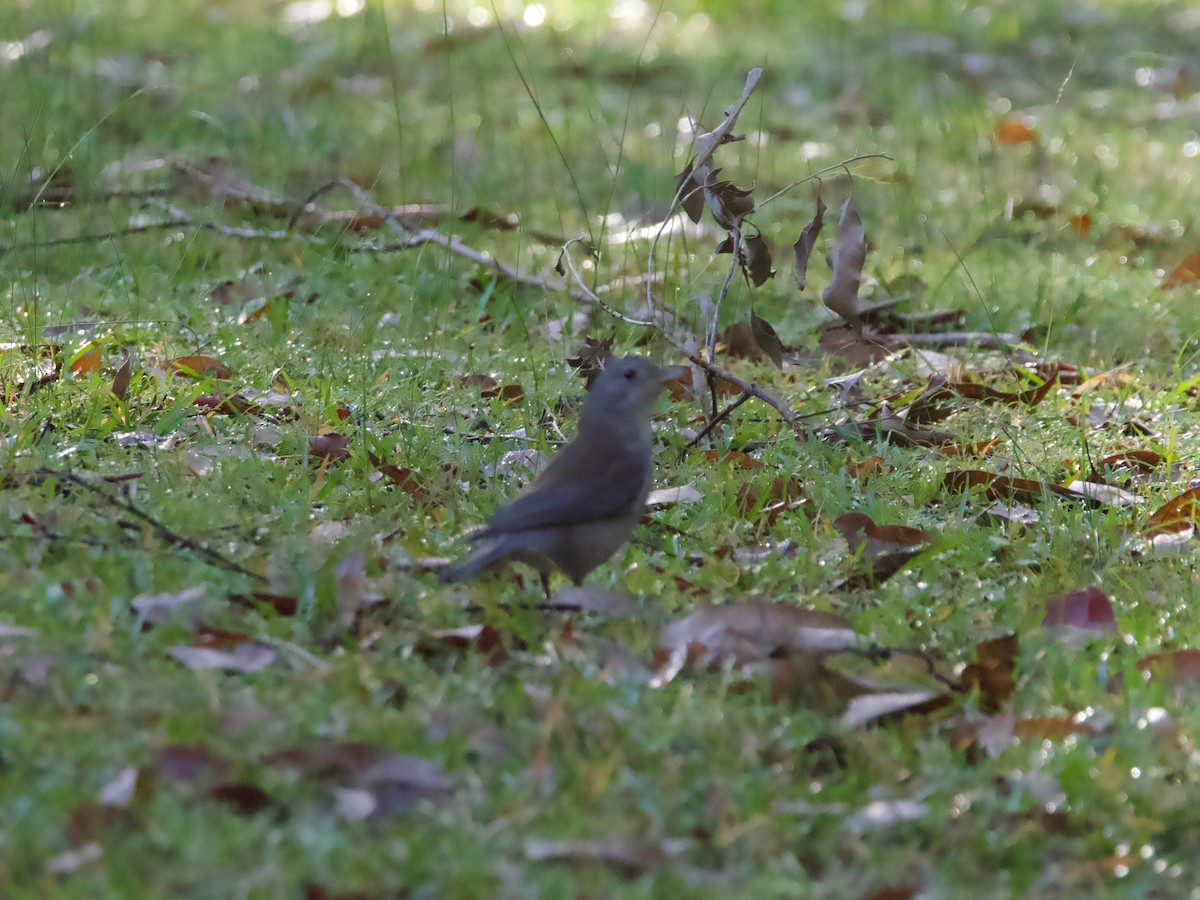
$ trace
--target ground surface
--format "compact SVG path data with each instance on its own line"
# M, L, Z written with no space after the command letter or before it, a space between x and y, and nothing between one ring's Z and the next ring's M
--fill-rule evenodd
M171 3L11 4L0 15L3 410L0 414L0 890L6 897L665 896L1186 896L1196 880L1197 593L1192 569L1199 323L1195 284L1200 16L1182 4L862 2L835 3L440 5ZM675 340L701 346L718 296L721 331L754 313L777 332L785 370L731 338L714 359L801 416L795 431L758 398L741 405L695 447L706 393L675 392L658 415L656 486L694 489L652 511L626 552L591 576L594 593L545 606L535 578L497 577L445 588L434 572L572 429L584 383L568 365L589 337L675 364L686 360L652 328L625 323L566 290L554 268L566 237L583 282L625 316L641 317L651 262L656 316ZM717 162L758 201L841 160L876 154L823 177L826 222L800 294L791 246L816 210L813 182L787 192L750 215L779 272L756 288L711 251L725 233L706 213L697 231L652 243L635 231L663 220L692 147L691 120L713 129L755 66L765 71ZM904 349L929 322L869 321L865 346L819 302L847 195L865 225L864 297L975 335L927 353Z

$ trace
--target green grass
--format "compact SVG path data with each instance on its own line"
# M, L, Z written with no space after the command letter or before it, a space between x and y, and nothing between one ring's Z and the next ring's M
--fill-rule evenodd
M667 211L686 152L681 116L714 125L753 65L767 70L737 129L756 138L720 150L727 175L761 196L857 153L890 156L853 166L853 192L871 243L867 275L915 294L911 310L962 308L970 331L1031 331L1029 350L1093 373L1120 366L1135 380L1075 397L1063 386L1036 408L962 404L941 427L965 441L1004 437L985 469L1058 483L1110 452L1151 447L1193 469L1197 401L1179 386L1198 376L1195 289L1159 290L1162 275L1196 248L1195 100L1140 81L1194 55L1197 24L1188 10L1143 3L961 5L935 2L792 4L685 4L625 21L590 3L548 3L549 26L520 27L521 5L484 5L486 26L472 33L469 4L379 5L299 27L278 4L32 4L0 11L0 224L4 380L11 397L0 413L0 623L34 631L0 638L0 889L8 897L294 897L313 890L413 897L861 896L906 887L938 896L1185 896L1196 879L1192 741L1200 716L1194 687L1141 676L1136 661L1158 650L1200 646L1197 591L1189 558L1148 560L1130 553L1128 532L1186 482L1143 485L1146 514L1034 500L1042 520L1024 531L980 519L979 505L942 489L945 472L973 465L918 449L820 439L828 414L800 441L761 403L741 406L713 446L751 447L764 468L732 471L684 448L699 405L662 402L656 485L698 485L704 498L656 512L625 553L589 580L634 594L633 617L571 616L514 608L540 598L534 578L444 588L422 560L452 555L521 479L486 473L511 449L553 449L583 389L565 362L588 334L677 363L663 342L590 309L586 326L545 329L580 309L566 295L515 286L434 246L379 253L394 234L348 234L335 225L269 238L288 223L190 194L170 166L220 155L258 187L297 202L336 177L351 178L381 204L442 203L520 216L522 231L447 220L437 226L529 273L549 275L559 254L528 231L601 238L601 216L643 226ZM1017 689L1005 707L1019 718L1092 712L1099 734L1012 743L993 757L954 744L954 721L981 713L975 696L942 715L846 730L835 711L772 698L766 679L687 669L662 689L646 684L660 627L706 602L790 601L844 614L865 640L965 665L982 639L1018 634ZM281 749L345 740L437 761L453 786L365 821L337 813L355 771L300 772L271 760ZM815 348L827 267L814 256L807 295L795 294L787 249L813 211L807 186L755 214L781 270L752 300L790 346ZM855 566L831 522L849 510L935 532L938 547L873 589L835 591ZM715 235L660 247L661 301L700 335L695 295L718 291L728 258L711 258ZM596 862L531 860L528 840L687 839L679 858L632 873ZM277 658L259 672L192 671L166 655L204 626L270 644ZM1046 597L1096 584L1111 598L1120 630L1078 645L1040 626ZM848 367L820 358L782 373L744 360L721 360L809 415L838 404L822 380ZM211 290L254 269L272 290L295 281L294 296L244 324ZM792 475L809 499L770 525L738 513L738 488ZM103 370L23 390L44 347L67 360L92 341L107 354ZM164 746L201 743L228 763L221 778L183 782L155 762ZM266 390L289 382L287 399L250 415L208 415L195 399L235 389ZM63 208L18 209L31 169L58 174L86 201ZM507 651L499 658L436 644L431 632L482 622L499 630ZM139 371L191 353L213 356L233 369L230 381L175 379ZM1091 405L1136 400L1155 435L1085 424ZM602 245L595 283L645 272L648 245ZM241 598L263 585L180 541L186 538L268 579L270 591L296 598L293 616ZM161 623L142 622L133 598L199 586L203 593ZM308 439L325 429L351 435L348 459L323 469L307 460ZM998 146L994 124L1010 108L1033 117L1039 145ZM257 785L274 803L250 815L211 798L213 784ZM923 381L910 358L864 382L871 401ZM870 802L923 802L917 818L874 828L859 824ZM55 242L166 219L164 202L186 212L190 225L74 243ZM132 765L144 780L132 800L97 812L99 792ZM521 404L485 398L462 377L482 373L525 390ZM795 550L750 566L724 551L786 538ZM413 470L419 496L376 478L374 457ZM969 371L1002 369L997 351L957 349ZM1058 215L1005 217L1008 198L1058 206ZM848 476L845 464L879 453L886 469L864 481ZM752 297L736 278L722 322L745 317ZM123 401L109 390L126 349L136 374ZM49 863L93 844L100 856L61 873ZM98 197L112 186L166 191L152 200ZM19 58L15 43L45 28L51 41ZM334 187L318 203L356 210L355 198ZM632 315L642 300L633 288L612 299ZM240 238L201 228L202 222L256 230ZM67 470L100 490L45 476Z

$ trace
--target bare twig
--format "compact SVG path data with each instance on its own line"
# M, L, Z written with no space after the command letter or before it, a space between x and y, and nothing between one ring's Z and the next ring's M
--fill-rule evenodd
M714 415L701 431L684 445L683 452L700 444L720 423L739 407L751 398L750 393L742 393L736 400Z
M703 185L707 180L707 171L716 147L730 136L738 118L762 75L762 68L756 67L748 72L742 94L737 103L727 109L723 121L712 131L696 137L694 144L698 154L691 160L692 172L698 185ZM652 293L654 258L659 241L673 215L681 206L687 186L686 178L679 186L664 218L663 223L652 239L648 255L646 300L648 309L655 310Z
M801 437L807 435L795 413L782 401L752 382L748 382L686 347L684 343L657 322L645 322L629 319L603 302L582 280L570 260L569 245L563 247L564 264L576 282L576 289L571 295L580 294L589 302L611 313L624 321L651 328L665 341L691 362L713 377L725 380L739 388L744 394L759 400L774 409L789 426Z
M247 577L259 583L266 583L267 579L262 575L247 568L204 545L173 530L120 495L105 489L72 472L42 467L36 471L43 478L53 478L79 487L103 498L107 503L119 508L125 513L141 521L168 543L198 554L212 565Z

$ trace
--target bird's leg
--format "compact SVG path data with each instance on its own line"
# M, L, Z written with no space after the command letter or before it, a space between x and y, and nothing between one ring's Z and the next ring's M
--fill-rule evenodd
M549 603L551 598L550 583L550 574L546 571L540 571L539 574L542 588L547 602Z

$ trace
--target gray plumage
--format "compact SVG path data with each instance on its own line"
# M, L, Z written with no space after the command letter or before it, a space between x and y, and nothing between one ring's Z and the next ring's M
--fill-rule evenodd
M650 423L654 402L670 373L647 360L632 356L611 360L597 378L583 405L576 436L555 458L524 494L497 512L484 529L471 538L481 545L442 574L443 581L464 581L497 561L509 559L529 563L544 574L557 568L578 584L596 567L613 555L628 539L643 512L652 477L652 438Z

